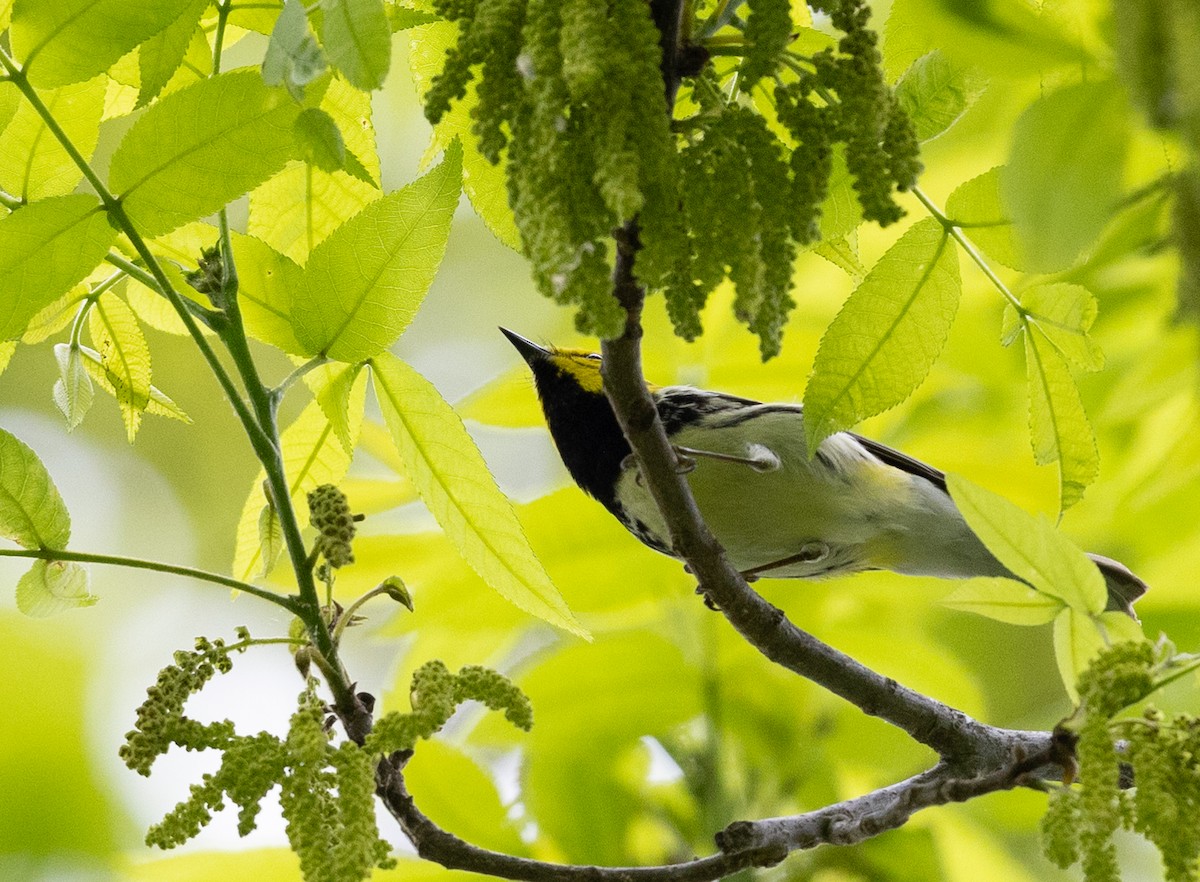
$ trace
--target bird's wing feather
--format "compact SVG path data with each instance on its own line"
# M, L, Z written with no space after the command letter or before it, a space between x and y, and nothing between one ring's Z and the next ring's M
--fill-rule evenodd
M857 441L872 455L883 463L928 481L941 490L948 493L945 474L939 470L903 453L874 440L851 433L848 433Z

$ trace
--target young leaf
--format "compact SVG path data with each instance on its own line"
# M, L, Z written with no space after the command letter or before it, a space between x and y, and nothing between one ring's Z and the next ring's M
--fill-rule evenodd
M331 173L301 162L290 163L283 171L251 193L248 232L295 261L304 262L312 249L348 218L379 197L379 164L371 115L370 95L354 88L339 78L333 78L318 105L333 118L344 138L347 155L347 169Z
M151 361L149 349L136 317L125 302L111 291L103 294L88 314L90 335L99 353L104 370L119 405L130 443L134 441L140 425L142 413L146 410L150 400Z
M0 141L0 188L30 202L46 197L70 194L83 178L82 172L62 145L47 128L45 121L28 101L22 101ZM60 127L85 159L90 159L97 143L107 81L103 76L64 87L40 95Z
M326 70L327 64L324 52L317 43L309 27L304 5L300 0L285 0L283 7L273 27L262 66L262 77L267 84L273 86L284 85L298 101L303 97L304 88Z
M194 35L199 27L201 19L211 0L188 0L175 20L159 33L142 44L138 51L139 77L139 87L137 106L144 106L158 96L184 62Z
M964 230L968 237L992 259L1008 267L1020 270L1026 268L1019 257L1012 224L1001 198L1001 183L1002 167L997 167L962 184L951 193L946 203L946 215Z
M94 606L100 598L88 592L89 582L87 571L75 562L37 560L31 569L19 581L16 588L16 601L18 609L24 614L31 617L47 617L69 609Z
M0 375L6 370L17 347L17 341L5 341L0 343Z
M54 87L83 81L103 72L128 52L175 21L194 0L157 0L151 3L131 3L126 0L18 0L14 3L11 36L13 52L23 64L31 82L40 87Z
M32 344L42 342L63 330L72 320L78 304L88 296L88 286L82 283L74 286L67 292L37 312L29 322L20 339L21 343Z
M977 577L965 581L940 602L954 609L976 613L998 621L1018 625L1039 625L1049 623L1066 606L1060 599L1038 591L1012 579L995 577Z
M256 238L234 233L232 237L232 247L239 276L239 303L248 333L257 339L294 354L303 353L303 347L296 341L292 326L291 314L293 292L303 284L303 270L298 264Z
M1082 250L1094 241L1107 221L1120 194L1129 127L1127 102L1121 89L1112 81L1083 82L1063 88L1033 102L1016 122L1009 163L1001 180L1005 205L1011 210L1022 255L1027 261L1029 269L1039 272L1056 272L1070 267Z
M300 109L285 91L267 88L257 70L245 69L208 78L162 99L136 121L114 153L110 170L110 186L122 195L124 206L146 235L159 235L219 209L279 171L296 153L291 128Z
M383 0L320 0L323 14L322 40L332 65L353 85L362 91L371 91L382 86L390 65L391 51L391 30Z
M1103 577L1097 567L1076 547L1058 532L1044 517L1032 517L1006 499L977 486L956 475L948 475L947 482L953 500L969 526L995 557L1012 573L1036 589L1063 601L1072 609L1087 614L1101 612L1105 606L1107 594Z
M105 367L101 354L85 346L81 346L80 350L84 361L84 366L95 383L104 391L115 398L119 398L118 388L113 384L113 377ZM166 417L189 424L193 421L172 399L152 384L149 390L149 398L144 409L147 414Z
M1029 287L1022 293L1021 304L1028 312L1028 321L1053 344L1060 354L1077 367L1090 372L1104 368L1105 358L1101 349L1088 333L1096 318L1098 306L1095 296L1083 286L1069 283L1045 283Z
M841 269L853 280L859 284L868 272L859 259L856 241L852 241L851 235L831 240L822 240L813 246L813 252Z
M86 370L82 354L78 346L62 343L54 345L54 352L59 365L60 375L53 388L53 397L56 404L66 419L68 431L72 430L80 424L90 407L94 397L94 390L91 379Z
M986 87L986 82L972 71L958 68L937 49L917 59L901 78L896 87L896 97L912 123L918 140L924 142L937 137L948 129L974 104Z
M298 116L293 127L294 134L303 160L327 172L332 172L342 169L346 164L347 155L344 141L336 123L328 113L319 108L308 108Z
M351 436L351 426L349 412L349 401L350 393L362 369L363 363L349 365L328 365L311 372L306 377L315 388L316 399L342 445L348 454L352 454L354 442Z
M588 633L579 625L531 549L509 501L497 487L483 459L457 414L428 381L401 360L385 352L371 361L375 393L396 447L410 477L425 503L466 562L494 589L521 609L584 638Z
M1077 703L1079 699L1077 685L1078 676L1086 670L1091 661L1105 646L1104 639L1091 616L1074 609L1065 608L1053 622L1053 639L1056 661L1066 690L1072 702Z
M1057 462L1060 476L1060 511L1064 511L1082 499L1085 490L1099 475L1099 457L1094 435L1081 401L1076 384L1065 361L1042 334L1027 332L1025 340L1027 374L1030 399L1030 428L1035 460L1041 465Z
M0 341L19 336L42 309L50 305L98 266L117 236L96 198L86 193L45 199L21 208L0 220Z
M460 151L451 150L440 165L415 182L367 206L314 249L304 271L304 285L295 292L293 315L296 337L310 355L323 354L335 360L353 362L376 355L394 342L411 321L435 274L446 245L451 219L459 197L461 176Z
M961 289L956 252L940 224L933 218L916 223L887 251L847 301L823 336L804 397L805 429L811 452L825 437L903 402L925 378L943 347L956 312Z
M70 533L70 519L63 501L44 466L32 450L11 434L0 428L0 535L28 549L38 548L60 550L66 547Z
M316 401L307 405L294 422L282 433L281 442L285 470L289 480L292 500L302 527L307 524L308 514L305 495L320 484L340 482L352 460ZM264 501L261 487L266 474L260 470L254 482L238 523L232 573L239 579L253 578L263 568L263 557L259 531L259 520ZM366 380L360 380L352 391L350 406L350 438L356 440L364 407Z
M265 578L271 573L285 547L280 521L274 507L269 500L261 509L258 520L259 553L261 562L258 576Z

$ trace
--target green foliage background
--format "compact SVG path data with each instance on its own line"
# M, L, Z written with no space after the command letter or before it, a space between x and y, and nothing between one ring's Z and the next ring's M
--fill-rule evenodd
M369 413L346 492L370 516L337 587L349 599L399 570L413 593L417 613L389 617L376 608L347 663L386 710L406 710L410 672L429 658L499 667L512 675L532 699L537 723L527 736L490 717L469 717L417 752L408 779L429 815L473 842L546 858L611 864L662 861L709 849L709 835L731 820L814 808L916 772L931 760L901 734L765 663L698 602L679 566L641 547L567 481L547 441L529 382L496 324L559 344L595 345L574 335L572 314L535 296L526 266L464 205L455 217L444 263L397 351L461 408L555 584L596 641L588 645L546 628L487 588L435 531L380 442L382 416ZM1007 243L967 229L1010 285L1006 246L1051 281L1086 284L1101 304L1091 335L1106 355L1103 370L1078 375L1082 403L1096 433L1100 476L1062 519L1062 529L1082 547L1122 559L1154 587L1138 608L1149 635L1166 630L1183 650L1200 645L1200 596L1193 587L1200 541L1195 329L1174 324L1178 259L1167 247L1169 206L1154 193L1116 214L1109 204L1187 163L1185 148L1143 125L1118 86L1098 87L1077 105L1094 109L1054 147L1081 169L1081 181L1027 179L1006 184L1014 204L1050 185L1091 191L1096 216L1073 219L1064 235ZM0 877L54 879L85 871L105 880L295 879L299 874L277 828L240 844L219 827L201 836L196 853L162 857L141 846L141 830L173 805L199 765L180 760L176 780L128 780L115 755L146 681L197 629L245 622L261 634L286 632L287 623L244 600L214 613L212 589L96 568L97 608L34 624L7 610L0 619L2 679ZM73 513L73 547L179 560L224 572L235 554L232 535L257 468L218 389L188 346L150 328L155 380L197 424L146 418L131 450L117 409L97 406L74 435L64 436L49 394L58 371L48 348L21 347L0 379L0 421L38 449ZM1082 82L1109 82L1113 27L1107 5L1089 0L994 3L975 16L934 0L897 0L877 6L887 70L894 79L931 48L973 74L979 98L949 132L924 144L922 188L940 206L959 185L1011 160L1021 127L1063 122L1040 99ZM948 582L872 574L818 583L760 582L757 586L801 626L895 679L997 725L1048 728L1068 712L1046 627L1017 628L944 608ZM1000 345L1006 302L974 265L961 258L963 296L942 357L906 404L865 422L859 430L1053 517L1059 510L1059 475L1030 455L1025 356ZM798 259L793 311L778 358L761 364L757 342L729 314L733 293L721 288L704 314L704 335L690 345L674 337L660 299L649 309L645 372L652 383L686 382L768 400L800 400L823 335L856 281L925 210L914 198L900 197L908 217L894 230L863 226ZM1025 790L931 811L862 848L796 855L771 876L827 880L1042 880L1060 876L1040 855L1034 834L1046 797ZM420 29L395 35L391 74L373 105L385 191L411 181L430 137L404 61L423 59L408 43L432 36ZM296 690L285 651L238 687L254 699L232 713L215 697L203 706L259 727L282 726ZM303 171L292 165L250 195L250 217L279 217L273 235L287 236L286 200ZM104 164L127 127L117 81L82 84L93 107L106 86L111 118L99 126L98 156ZM366 197L361 180L332 174L320 210L350 212ZM467 192L495 208L494 173L467 147ZM1130 878L1158 878L1151 852L1130 840L1120 852ZM1168 712L1195 706L1196 683L1178 683L1160 702ZM447 875L433 866L404 864L375 878L434 879ZM231 61L261 59L264 39L251 34L231 49ZM485 770L520 768L518 795L510 773L501 791ZM268 371L287 372L287 360L263 348ZM302 258L311 248L296 231L289 256ZM490 227L511 236L494 209ZM1059 222L1033 216L1027 229Z

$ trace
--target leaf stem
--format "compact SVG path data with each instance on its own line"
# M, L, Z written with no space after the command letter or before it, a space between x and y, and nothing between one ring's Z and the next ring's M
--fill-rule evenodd
M25 200L8 193L0 189L0 205L12 211L20 208L27 204Z
M275 604L294 614L298 613L297 599L289 595L284 595L226 576L195 568L132 557L50 549L0 549L0 557L30 558L51 561L59 560L127 567L184 576L229 587Z
M966 237L961 228L940 209L932 201L919 187L914 186L911 191L927 210L977 265L993 285L1011 304L1024 322L1027 312L1019 300L999 277L988 262L973 243Z
M318 355L299 366L289 374L273 389L269 393L277 405L291 386L309 372L331 361L327 356Z

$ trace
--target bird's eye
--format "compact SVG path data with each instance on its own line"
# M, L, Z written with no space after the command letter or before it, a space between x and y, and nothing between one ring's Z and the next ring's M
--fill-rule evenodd
M601 361L601 355L597 353L588 353L583 357L596 361Z

